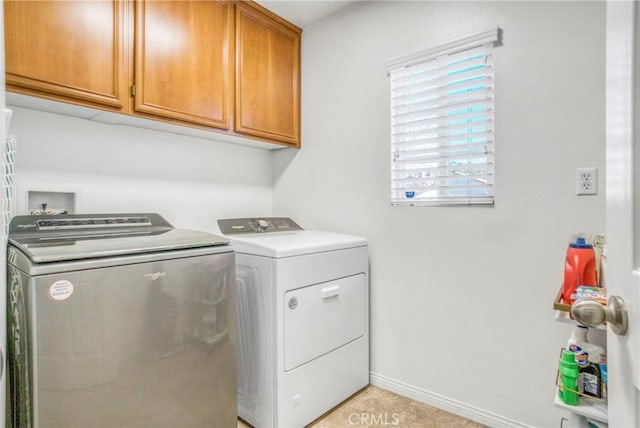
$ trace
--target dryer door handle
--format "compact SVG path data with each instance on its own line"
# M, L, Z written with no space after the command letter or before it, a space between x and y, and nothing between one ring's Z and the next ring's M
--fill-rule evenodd
M326 299L339 295L340 291L340 286L338 285L335 285L327 287L321 289L321 293L322 299Z

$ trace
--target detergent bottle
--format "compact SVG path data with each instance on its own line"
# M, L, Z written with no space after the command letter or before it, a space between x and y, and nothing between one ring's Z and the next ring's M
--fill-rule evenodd
M578 386L577 384L579 375L579 370L573 353L563 348L561 358L559 362L559 383L558 396L563 402L569 405L577 405L579 401L579 397L577 392Z
M574 302L575 298L571 298L574 293L577 287L581 285L596 286L597 282L596 275L596 257L594 249L592 245L586 242L585 237L579 235L570 243L566 253L564 273L564 280L562 296L564 302L570 304Z

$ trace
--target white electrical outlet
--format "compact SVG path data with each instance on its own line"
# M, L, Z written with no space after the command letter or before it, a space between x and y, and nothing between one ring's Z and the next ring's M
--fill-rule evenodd
M578 168L576 171L576 195L597 195L597 168L593 167L591 168Z

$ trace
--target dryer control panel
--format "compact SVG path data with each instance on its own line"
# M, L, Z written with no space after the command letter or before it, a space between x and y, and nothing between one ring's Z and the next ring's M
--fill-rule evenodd
M217 221L220 231L225 235L256 233L262 233L283 232L305 230L289 218L277 217L275 218L247 218L225 219L221 219Z

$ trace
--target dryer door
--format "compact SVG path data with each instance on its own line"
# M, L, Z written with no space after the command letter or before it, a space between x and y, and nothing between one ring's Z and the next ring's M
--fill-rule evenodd
M349 277L292 290L284 294L284 354L285 370L289 371L329 352L364 335L366 324L366 279L364 274L357 274Z

